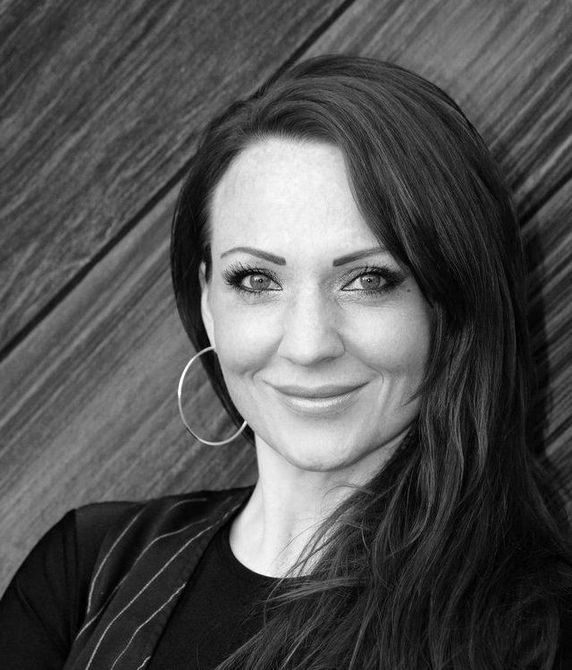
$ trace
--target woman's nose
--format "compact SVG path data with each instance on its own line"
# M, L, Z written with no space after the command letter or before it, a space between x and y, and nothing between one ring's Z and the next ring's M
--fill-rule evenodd
M338 326L337 306L323 296L318 288L301 292L288 302L283 317L282 337L278 349L278 354L286 358L297 365L310 366L325 360L341 356L344 352L344 346Z

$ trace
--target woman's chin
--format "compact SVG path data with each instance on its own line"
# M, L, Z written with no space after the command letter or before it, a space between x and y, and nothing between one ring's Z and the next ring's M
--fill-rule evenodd
M282 464L285 469L297 470L301 472L330 473L334 474L346 472L351 475L353 480L356 475L359 480L367 479L372 476L381 468L393 451L393 446L379 441L366 442L340 439L340 435L316 436L312 439L308 436L300 437L296 441L290 433L287 440L273 439L270 444L257 439L258 458L261 465L269 457L279 468Z

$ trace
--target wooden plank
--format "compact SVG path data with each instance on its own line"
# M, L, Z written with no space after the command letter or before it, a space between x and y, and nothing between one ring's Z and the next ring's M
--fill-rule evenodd
M310 0L299 4L276 0L243 0L231 3L220 0L142 0L126 3L106 1L42 2L4 1L0 21L0 163L2 240L0 251L0 351L28 324L48 309L63 289L140 216L150 199L177 175L191 155L197 131L221 103L249 91L264 81L345 3L340 0Z
M68 509L90 500L147 498L169 491L222 487L254 480L253 448L240 441L221 448L201 447L186 435L177 411L176 392L177 379L192 350L177 318L168 268L168 233L175 192L171 191L136 229L123 239L64 301L0 365L0 405L6 410L0 419L0 497L3 512L0 521L0 581L2 585L39 535ZM198 367L190 372L188 387L191 391L186 410L205 436L228 436L234 431L217 407L203 371Z
M342 51L394 61L425 76L446 90L460 105L482 134L500 163L515 194L521 216L526 219L555 191L572 176L572 117L570 113L570 83L572 79L572 4L558 0L539 2L448 0L421 3L416 0L357 0L313 46L307 56L332 51Z
M572 180L570 180L539 209L523 227L523 239L529 260L529 318L531 330L533 356L536 364L539 387L533 406L533 416L538 417L540 435L546 446L546 454L555 468L567 500L572 501L572 299L572 267L570 255L572 247L572 230L570 223L572 204Z

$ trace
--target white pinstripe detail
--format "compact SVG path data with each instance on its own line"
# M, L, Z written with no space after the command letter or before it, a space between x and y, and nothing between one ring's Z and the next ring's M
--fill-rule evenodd
M155 574L112 619L108 624L102 633L94 648L86 666L84 670L89 670L95 655L105 636L111 627L118 619L139 597L176 558L181 553L194 541L218 524L223 524L227 517L233 513L243 502L239 502L222 517L220 521L216 521L188 540L175 553Z
M93 578L88 601L86 616L90 614L92 594L95 586L95 581L103 566L120 540L142 512L142 509L133 519L113 544L105 556L103 561ZM180 529L162 535L157 537L144 548L134 562L132 567L134 567L138 562L153 545L157 541L184 531L204 520L204 519L192 523ZM105 605L101 605L99 609L87 620L81 628L76 637L77 640L97 618ZM182 504L193 502L207 501L207 498L197 498L190 500L179 501L171 506L165 513L171 512L174 508ZM117 584L112 591L111 596L118 590L128 575L126 574Z
M150 654L149 656L144 659L144 660L136 670L142 670L146 665L151 658Z
M144 549L134 562L132 567L134 567L148 550L158 541L166 538L186 531L193 526L201 523L205 520L203 519L194 522L178 530L169 532L157 537L148 545ZM85 631L98 617L105 605L105 603L100 606L100 607L96 613L83 625L77 636L78 639ZM129 575L127 572L116 585L112 591L110 597L114 595L128 577Z
M185 588L185 584L183 584L158 608L142 623L136 628L129 640L121 652L117 657L111 666L110 670L114 670L117 663L120 659L125 653L140 630L150 621L175 597Z
M100 573L112 552L133 524L141 514L143 510L140 510L116 539L106 554L94 575L90 586L86 616L89 616L92 605L92 600L96 581Z

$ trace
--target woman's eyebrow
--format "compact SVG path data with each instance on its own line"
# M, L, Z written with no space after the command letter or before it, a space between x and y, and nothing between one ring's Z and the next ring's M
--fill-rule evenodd
M278 265L286 265L286 259L280 256L258 249L251 247L246 247L242 246L232 248L222 253L220 257L222 258L232 253L240 252L249 254L263 259ZM365 257L385 252L384 247L378 246L372 248L359 251L344 255L333 260L333 266L339 266Z
M336 258L333 262L333 266L337 266L345 264L368 256L384 253L385 249L379 246L355 252Z
M286 265L286 259L282 257L255 248L249 247L235 247L222 253L220 257L222 258L232 253L239 252L247 253L251 255L259 257L270 262L274 263L278 265Z

